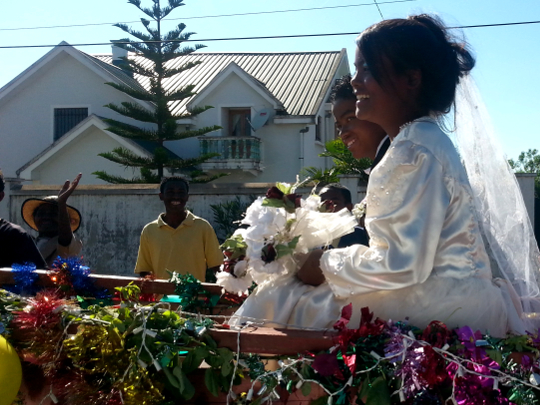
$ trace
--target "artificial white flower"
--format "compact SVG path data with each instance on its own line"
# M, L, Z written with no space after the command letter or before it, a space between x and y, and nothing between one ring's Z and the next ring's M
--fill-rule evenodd
M301 199L301 204L302 208L309 210L316 211L318 211L321 203L321 199L319 195L313 194L306 199L307 200Z
M248 290L251 286L253 281L251 275L247 272L244 277L238 278L227 272L222 272L216 273L216 283L224 288L228 292L240 295L248 294Z
M359 221L364 217L366 212L367 202L366 198L365 198L359 203L355 204L352 210L353 215L355 216L358 221Z
M248 268L248 262L245 260L241 260L237 262L234 268L234 275L238 278L243 277L246 275Z

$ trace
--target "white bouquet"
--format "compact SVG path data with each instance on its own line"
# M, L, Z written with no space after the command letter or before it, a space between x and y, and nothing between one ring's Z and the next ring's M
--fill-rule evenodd
M248 228L237 230L234 235L222 245L227 259L222 267L222 272L217 274L218 281L227 291L241 294L247 290L253 281L258 284L275 282L278 278L287 277L296 274L299 259L312 249L328 246L336 239L352 232L357 224L356 219L346 208L336 213L321 212L321 198L313 192L306 200L296 193L297 184L277 183L275 187L269 189L265 197L259 197L247 210L244 218L241 223Z

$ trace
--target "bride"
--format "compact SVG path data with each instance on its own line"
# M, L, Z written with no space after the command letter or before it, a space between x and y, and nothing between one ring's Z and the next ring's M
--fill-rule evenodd
M510 331L524 333L531 325L526 313L533 311L538 295L538 253L515 180L503 158L495 159L493 139L484 138L488 133L476 103L464 85L475 61L465 45L452 39L442 23L432 16L420 15L402 19L386 20L370 27L358 37L355 61L356 73L352 81L357 99L356 117L380 125L393 141L383 159L371 174L367 192L366 227L370 236L370 246L355 245L342 249L312 251L294 279L259 287L236 313L230 323L239 325L244 317L261 318L299 327L330 327L339 318L341 309L350 302L354 305L350 327L358 326L361 308L368 306L380 319L407 320L413 325L424 328L432 320L442 321L452 328L466 325L498 337ZM455 101L457 84L460 92L455 118L460 155L449 138L439 127L438 122L451 108ZM498 181L506 188L496 191ZM464 106L465 100L473 104Z

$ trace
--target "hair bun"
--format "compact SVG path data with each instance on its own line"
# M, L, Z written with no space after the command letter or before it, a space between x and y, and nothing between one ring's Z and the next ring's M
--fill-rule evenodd
M471 71L475 64L475 58L469 50L465 41L456 38L438 17L424 14L410 16L405 19L396 19L384 20L366 29L357 40L357 44L376 80L383 85L388 79L389 74L385 67L386 61L390 61L395 74L403 74L410 70L418 69L422 74L422 86L416 101L420 110L424 113L442 114L449 112L455 98L455 91L461 77Z
M423 25L430 30L430 31L440 43L443 46L448 50L449 62L456 65L459 77L469 73L475 67L475 59L470 51L466 42L458 40L456 36L449 33L449 30L438 17L426 14L420 14L407 17L410 20L415 21Z

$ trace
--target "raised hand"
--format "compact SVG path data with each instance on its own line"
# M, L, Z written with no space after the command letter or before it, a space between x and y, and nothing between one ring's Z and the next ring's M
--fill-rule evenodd
M68 199L76 188L82 176L82 173L79 173L71 183L68 179L65 183L60 191L59 190L58 197L58 203L61 204L66 204Z

